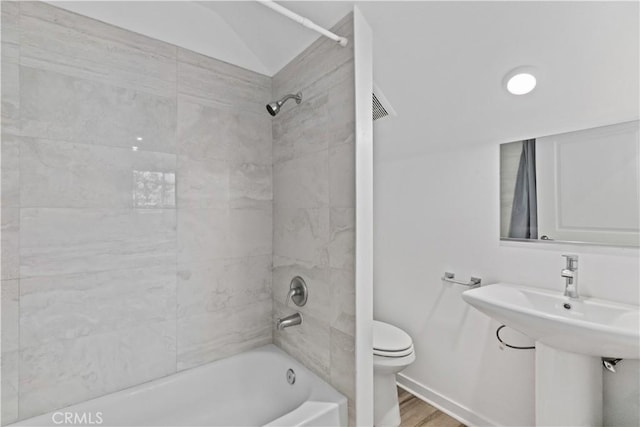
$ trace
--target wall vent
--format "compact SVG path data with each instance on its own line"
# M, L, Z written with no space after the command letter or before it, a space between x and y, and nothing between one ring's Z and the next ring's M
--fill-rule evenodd
M375 93L372 94L373 104L373 119L374 121L381 118L385 117L389 115L387 111L384 107L380 102Z
M395 116L397 115L394 109L390 105L388 101L376 84L374 82L374 89L372 95L373 121L389 116Z

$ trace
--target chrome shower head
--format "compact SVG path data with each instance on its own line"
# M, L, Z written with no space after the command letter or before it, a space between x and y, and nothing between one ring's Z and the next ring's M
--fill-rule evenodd
M281 99L275 102L272 102L266 105L266 108L270 115L275 116L279 113L281 107L287 100L292 98L295 99L297 104L300 104L302 100L302 93L298 92L297 94L293 95L294 94L289 94L285 96Z

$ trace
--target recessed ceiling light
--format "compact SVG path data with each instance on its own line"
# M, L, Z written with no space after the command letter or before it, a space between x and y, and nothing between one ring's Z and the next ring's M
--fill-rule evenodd
M141 137L137 137L136 139L137 141L141 141L144 139Z
M506 75L504 80L504 84L508 92L515 95L523 95L531 92L536 86L537 80L531 67L520 67L513 70Z

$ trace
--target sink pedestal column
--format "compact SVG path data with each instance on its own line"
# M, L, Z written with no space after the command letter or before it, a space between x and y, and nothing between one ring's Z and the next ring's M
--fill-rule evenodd
M603 382L601 358L584 355L558 350L536 341L535 372L535 413L537 426L603 426Z

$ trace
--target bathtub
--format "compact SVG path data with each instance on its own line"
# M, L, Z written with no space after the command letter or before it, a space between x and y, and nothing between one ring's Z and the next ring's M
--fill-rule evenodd
M14 426L50 426L79 425L124 426L338 426L343 427L347 425L347 399L318 377L274 345L268 345L238 355L130 388L12 424ZM290 368L295 372L294 384L289 384L287 372Z

